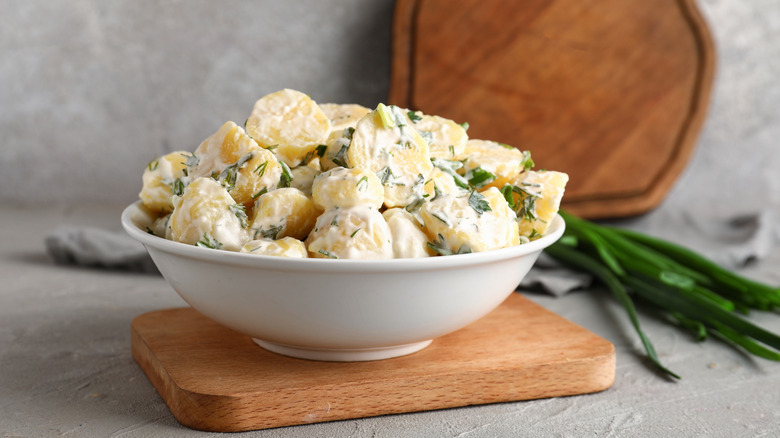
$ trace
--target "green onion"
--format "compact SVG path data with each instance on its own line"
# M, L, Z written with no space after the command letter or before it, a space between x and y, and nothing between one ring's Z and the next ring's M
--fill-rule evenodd
M395 126L395 121L392 114L390 110L385 104L379 103L376 109L376 111L380 117L380 120L383 128L387 129L391 128Z
M545 250L548 254L571 267L591 273L606 286L625 309L650 359L661 371L675 378L680 377L661 364L653 346L640 326L632 296L654 306L679 326L694 333L698 341L703 341L711 334L735 347L762 358L780 362L780 335L772 333L739 316L738 312L746 314L752 309L772 310L780 306L780 289L739 276L691 250L669 242L633 231L599 225L560 211L567 224L564 236ZM512 196L507 189L504 196Z
M649 358L659 369L673 377L680 378L680 376L663 366L658 358L652 343L641 328L634 304L624 286L620 281L618 277L607 268L594 259L583 253L579 252L572 248L568 248L563 244L555 244L547 248L548 254L566 263L593 274L597 278L601 280L627 312L630 320L640 338Z

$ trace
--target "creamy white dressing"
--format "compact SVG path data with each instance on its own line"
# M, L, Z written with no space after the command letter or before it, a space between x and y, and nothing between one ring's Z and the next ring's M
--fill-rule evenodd
M240 220L230 208L234 201L223 187L217 182L209 178L198 178L186 188L184 194L180 197L174 197L174 211L171 216L170 223L172 230L172 240L190 244L195 244L207 235L221 244L221 249L233 251L238 251L245 242L249 240L248 231L242 227Z
M508 177L522 173L524 169L525 157L523 153L517 149L509 147L505 147L495 141L471 139L467 142L464 153L466 159L464 166L466 170L470 170L479 167L494 174L499 177L503 176Z
M317 175L312 185L312 195L314 203L324 209L345 208L360 205L370 206L377 209L382 205L384 198L384 189L377 176L367 170L355 168L351 169L336 167Z
M476 252L507 247L517 243L517 228L514 212L507 206L496 203L491 203L492 210L479 213L469 204L469 193L461 196L444 195L423 205L425 224L431 231L444 235L451 249L455 251L462 245L467 245L471 250ZM499 192L494 187L487 190Z
M185 160L184 152L176 151L165 155L149 163L142 176L142 187L139 197L148 208L156 211L167 212L171 210L170 199L172 195L172 188L177 178L183 177L184 162Z
M300 190L310 198L312 194L312 184L316 176L320 174L320 171L308 166L301 166L291 169L293 177L291 186Z
M299 240L289 237L285 237L281 239L274 240L259 239L250 241L243 245L240 252L261 255L266 255L282 257L303 258L307 258L308 256L305 245Z
M198 164L189 168L189 177L193 180L199 177L210 177L213 172L221 173L226 167L235 163L235 159L228 162L224 161L222 154L223 145L228 135L233 131L237 141L238 149L235 154L237 159L244 156L251 151L259 146L247 136L244 130L233 122L227 122L222 125L218 131L207 138L196 149L194 153L198 160Z
M431 157L436 157L451 160L455 159L461 155L465 148L468 137L464 128L455 123L454 121L437 116L427 115L423 115L421 120L413 125L428 142Z
M411 122L401 109L391 106L390 111L396 122L392 127L377 126L374 117L369 116L357 124L353 139L353 145L358 138L362 150L361 157L365 158L367 163L348 163L353 167L359 164L376 173L382 181L385 188L385 204L389 207L404 206L413 201L414 184L420 174L426 179L433 167L430 163L427 143L411 125ZM412 156L419 153L420 157ZM421 147L425 150L418 151ZM379 115L374 116L381 119Z
M393 259L392 233L382 214L376 209L365 206L355 206L348 208L327 210L319 217L313 230L306 242L310 253L315 256L345 259Z
M408 212L401 208L393 208L385 211L383 215L390 228L392 236L393 253L395 258L412 258L427 257L431 255L428 253L427 244L428 240L427 236L422 230L416 219Z

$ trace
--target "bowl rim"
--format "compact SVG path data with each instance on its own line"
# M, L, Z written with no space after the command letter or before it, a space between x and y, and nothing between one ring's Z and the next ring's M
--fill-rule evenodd
M559 239L565 230L565 220L558 214L554 217L545 235L533 241L508 248L450 256L385 259L378 260L309 258L290 258L210 249L168 240L141 229L133 219L142 215L149 219L149 214L143 207L140 200L127 206L123 211L120 218L122 226L130 236L144 245L148 251L150 247L156 250L182 257L228 265L291 271L365 272L368 270L380 272L397 271L416 271L436 269L449 269L484 264L521 257L541 251Z

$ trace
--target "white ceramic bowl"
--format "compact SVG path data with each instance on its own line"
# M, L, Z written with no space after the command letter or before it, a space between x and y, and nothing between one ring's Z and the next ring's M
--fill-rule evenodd
M483 317L503 302L513 291L532 266L543 249L557 240L562 235L565 226L562 217L556 216L545 236L532 242L511 248L470 254L411 259L373 260L293 259L207 249L159 238L144 231L151 221L138 202L125 208L121 218L123 227L134 238L143 243L162 274L178 294L197 311L223 325L250 336L261 346L273 352L305 359L336 361L378 360L413 353L429 345L434 338L453 332Z

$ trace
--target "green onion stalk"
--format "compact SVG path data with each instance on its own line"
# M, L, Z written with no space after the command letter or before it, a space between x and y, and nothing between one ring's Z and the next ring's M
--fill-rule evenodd
M771 286L746 278L724 268L691 250L670 242L629 230L597 224L560 211L567 227L563 237L545 250L550 256L569 267L590 273L607 288L626 311L650 361L665 374L678 379L681 377L661 363L650 340L641 328L634 302L636 298L657 308L679 326L692 332L698 341L702 341L713 335L744 351L769 360L780 361L780 336L755 325L740 315L746 315L752 310L771 311L780 307L780 288Z

